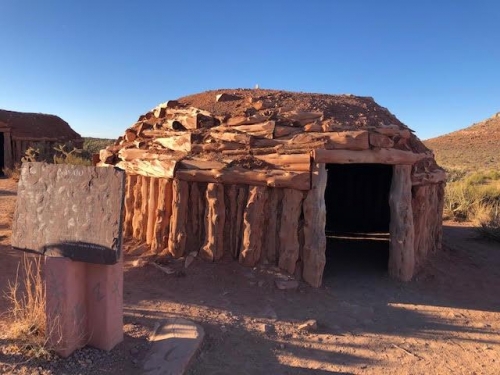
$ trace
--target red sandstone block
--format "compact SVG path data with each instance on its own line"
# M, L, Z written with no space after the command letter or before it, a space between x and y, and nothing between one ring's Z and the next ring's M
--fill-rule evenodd
M109 351L120 342L123 340L123 262L121 258L118 263L111 265L87 264L87 277L86 281L87 291L87 305L88 327L89 339L88 344L97 348Z
M67 258L46 257L45 262L46 294L47 336L50 345L55 349L57 353L63 357L67 357L75 350L82 347L86 344L88 338L87 333L87 315L86 286L84 281L86 277L86 263L74 262Z

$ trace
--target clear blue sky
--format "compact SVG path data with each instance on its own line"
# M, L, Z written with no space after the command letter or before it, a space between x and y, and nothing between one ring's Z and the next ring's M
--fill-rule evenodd
M465 127L500 111L500 0L420 0L416 1L294 0L241 1L231 0L134 1L0 0L0 108L23 111L52 113L60 116L82 135L116 138L142 114L161 102L204 90L220 88L250 88L257 84L265 88L372 96L424 139Z

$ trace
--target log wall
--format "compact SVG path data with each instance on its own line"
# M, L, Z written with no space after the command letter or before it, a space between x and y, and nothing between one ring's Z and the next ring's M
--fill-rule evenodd
M323 168L316 171L321 186L308 192L285 188L273 188L262 186L221 184L158 178L135 175L127 175L124 230L126 236L146 243L151 253L179 258L196 251L204 260L215 261L225 256L231 257L246 266L254 266L259 263L279 265L284 271L301 276L312 285L320 287L324 264L325 241L324 224L326 214L323 196L326 183L326 174ZM311 220L311 225L305 224L304 217ZM323 230L315 228L315 224L322 225ZM286 206L286 214L281 213Z

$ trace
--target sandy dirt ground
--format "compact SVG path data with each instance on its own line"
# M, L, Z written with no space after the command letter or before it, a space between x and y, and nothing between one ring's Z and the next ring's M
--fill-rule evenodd
M411 283L400 283L389 278L380 257L352 252L336 258L328 257L323 288L315 289L301 283L295 290L278 290L273 282L283 275L273 267L245 268L227 258L216 265L196 259L187 269L181 259L167 265L177 272L167 275L149 265L135 266L134 244L127 244L124 295L125 341L109 354L90 348L81 349L68 359L48 362L30 360L10 349L12 341L5 335L8 319L5 314L0 317L0 373L41 374L140 374L141 361L148 349L147 337L157 322L167 317L179 316L193 320L204 328L207 337L188 374L481 374L500 374L500 244L479 239L471 226L446 222L444 230L444 251L430 259L426 268ZM10 223L15 202L15 183L0 178L0 288L4 289L8 280L14 278L20 255L10 249ZM300 331L299 325L309 319L316 319L318 326L313 332ZM9 306L2 299L0 311L4 313Z

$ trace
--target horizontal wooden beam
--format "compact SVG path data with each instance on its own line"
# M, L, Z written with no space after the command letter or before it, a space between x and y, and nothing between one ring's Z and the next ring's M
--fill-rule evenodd
M221 170L182 170L178 169L175 173L175 177L181 180L196 182L211 182L229 184L241 184L259 186L264 186L280 188L288 188L306 191L310 189L310 172L304 171L263 170L249 170L235 167Z
M320 163L351 164L356 164L371 163L378 164L401 165L412 165L423 159L432 157L432 154L422 153L415 153L408 151L393 149L384 149L355 151L349 150L333 150L317 149L312 152L312 156L315 162Z

